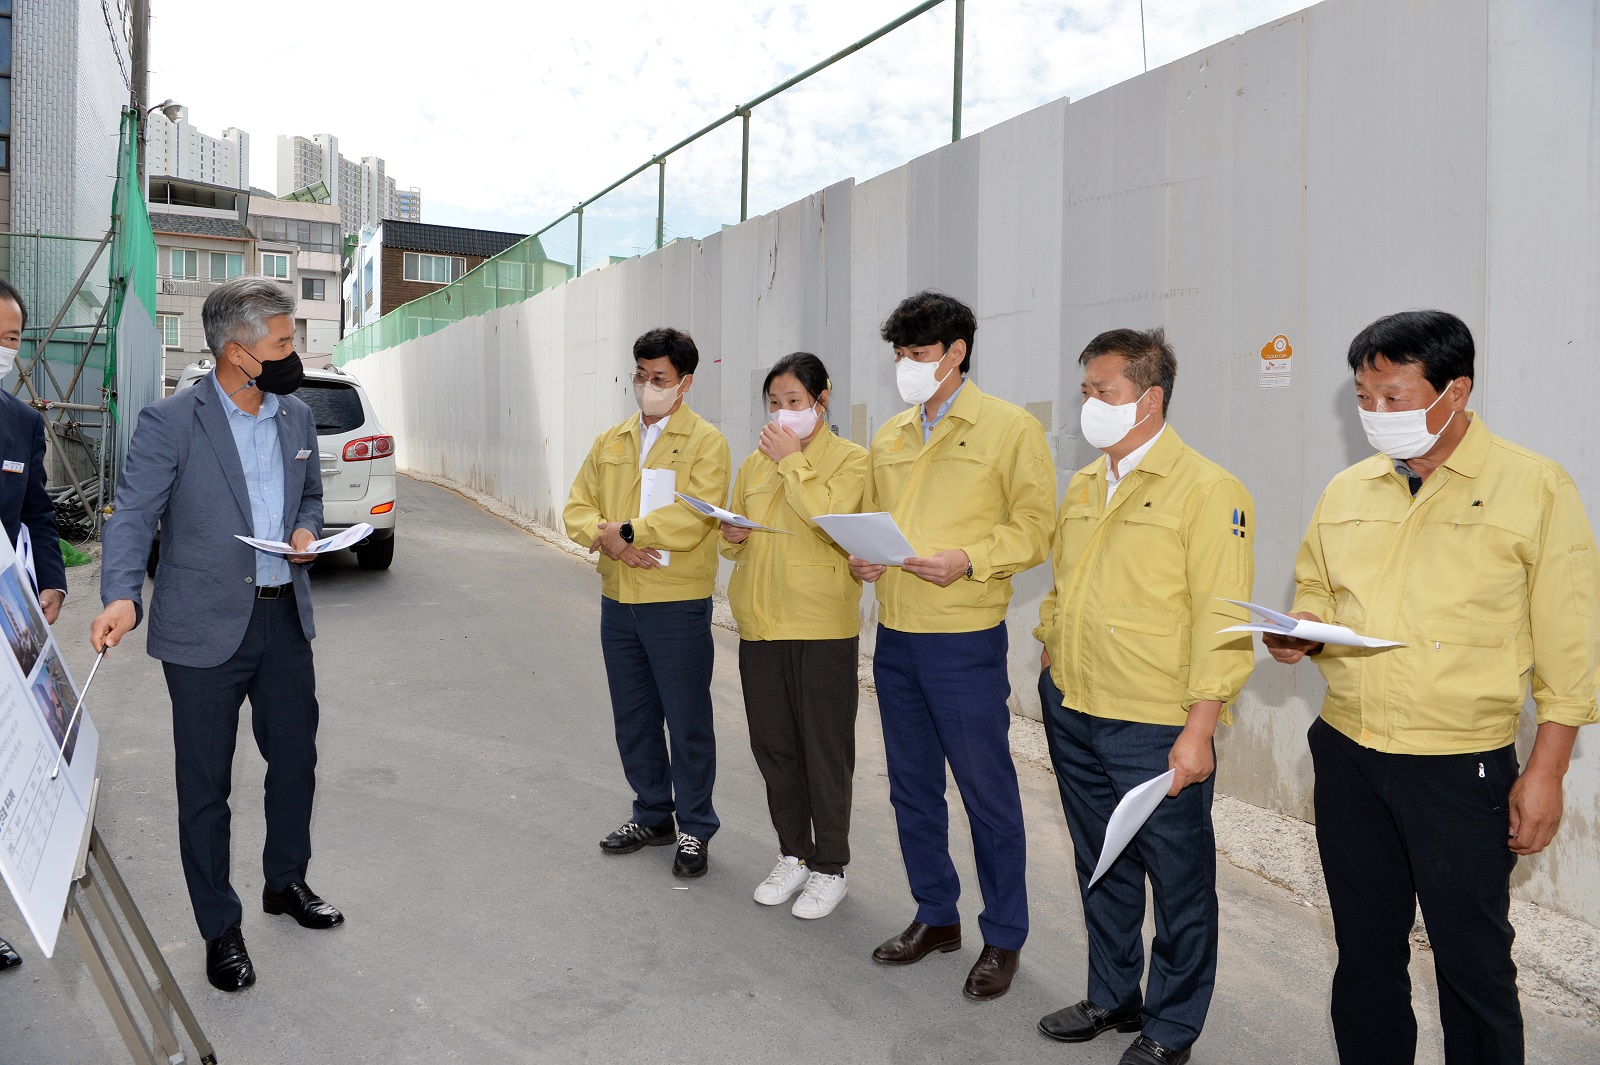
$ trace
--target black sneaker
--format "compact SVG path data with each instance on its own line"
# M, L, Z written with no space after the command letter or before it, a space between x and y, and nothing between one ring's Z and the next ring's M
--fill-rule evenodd
M707 843L686 833L678 832L677 837L678 848L672 872L674 876L685 878L696 878L704 875L708 869Z
M632 853L646 846L661 846L671 844L674 840L674 831L672 825L657 827L647 827L628 820L599 842L600 849L605 853L619 855Z

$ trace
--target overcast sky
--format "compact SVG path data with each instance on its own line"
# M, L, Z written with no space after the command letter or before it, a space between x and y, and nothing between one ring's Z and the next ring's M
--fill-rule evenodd
M235 125L252 136L252 184L276 192L278 135L333 133L347 158L380 155L399 184L423 189L424 221L530 233L684 136L910 9L916 0L814 0L810 2L590 0L455 0L451 2L326 0L317 6L259 9L207 0L153 0L150 99L185 103L195 126L214 136ZM750 214L772 210L845 177L867 179L949 140L954 4L950 0L753 113ZM1080 98L1142 72L1139 0L967 0L963 132L967 135L1061 96ZM738 218L739 126L736 121L668 161L667 235L702 235ZM1151 69L1306 6L1303 0L1144 0ZM585 256L635 253L653 242L656 183L651 171L586 211ZM574 233L571 221L545 237L550 254L570 262Z

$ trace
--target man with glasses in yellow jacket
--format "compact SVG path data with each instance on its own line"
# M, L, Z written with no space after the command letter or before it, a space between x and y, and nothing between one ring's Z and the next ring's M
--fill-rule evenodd
M1447 1062L1522 1063L1524 1043L1509 916L1509 879L1518 857L1539 853L1551 842L1561 821L1563 781L1579 727L1600 720L1600 600L1595 539L1573 480L1557 463L1492 434L1467 404L1473 388L1475 352L1471 331L1455 314L1427 309L1389 315L1359 333L1348 350L1360 420L1375 454L1335 476L1317 505L1296 560L1296 617L1332 621L1404 645L1376 652L1269 635L1264 641L1276 661L1292 664L1311 654L1328 687L1321 714L1310 730L1318 845L1333 916L1338 955L1330 1010L1340 1060L1348 1065L1412 1063L1417 1032L1409 978L1410 934L1419 903L1432 949ZM1520 775L1514 742L1530 682L1538 733Z
M1178 369L1175 357L1160 328L1144 332L1124 328L1100 334L1082 351L1083 438L1106 454L1074 475L1063 497L1052 545L1054 586L1042 604L1036 637L1045 645L1039 686L1049 747L1074 848L1088 942L1088 997L1040 1020L1041 1034L1063 1042L1085 1042L1109 1030L1141 1032L1119 1058L1121 1065L1183 1065L1203 1027L1215 984L1218 932L1212 804L1215 760L1213 733L1254 668L1250 636L1219 631L1246 620L1244 611L1221 600L1248 600L1252 589L1254 518L1251 498L1239 480L1186 445L1165 421ZM1108 819L1128 791L1170 770L1174 773L1167 795L1098 883L1088 886L1104 845ZM1147 989L1141 998L1147 877L1158 916Z
M876 948L872 957L884 965L905 965L961 946L958 877L949 855L945 763L950 765L967 812L985 908L978 919L985 944L962 989L969 999L993 999L1009 990L1028 929L1024 834L1019 789L1009 743L1006 613L1014 576L1045 558L1056 476L1042 426L1030 413L982 392L967 376L977 320L968 306L942 293L923 292L905 299L886 320L881 335L893 347L899 391L910 408L890 419L876 435L870 451L871 467L864 509L886 508L919 554L893 570L851 557L851 569L862 581L877 582L878 618L874 666L890 784L903 858L918 913L904 932Z
M635 340L633 388L640 412L598 435L572 487L563 517L569 537L599 554L602 598L600 636L624 774L635 795L631 816L599 843L603 853L620 855L677 842L674 876L699 877L708 870L708 842L721 824L712 805L716 753L710 688L714 659L710 608L718 565L716 528L694 509L666 494L664 504L646 513L641 501L646 473L671 474L676 492L719 503L727 497L731 454L725 437L685 403L700 356L691 336L674 328L657 328Z

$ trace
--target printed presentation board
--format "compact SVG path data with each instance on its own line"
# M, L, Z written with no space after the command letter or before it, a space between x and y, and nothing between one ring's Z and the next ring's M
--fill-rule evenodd
M77 689L42 614L30 580L10 543L0 534L0 631L5 647L0 652L0 872L45 957L53 956L79 849L86 833L100 738L85 708L68 734L68 726L78 699ZM65 742L58 777L49 779Z

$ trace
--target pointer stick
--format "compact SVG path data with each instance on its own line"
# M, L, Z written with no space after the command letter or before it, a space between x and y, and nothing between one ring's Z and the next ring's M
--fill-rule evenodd
M82 708L88 690L94 679L95 675L109 648L102 650L97 656L83 687L65 732L55 765L49 775L50 780L56 779L59 773L60 766L66 747L72 736L72 732Z

